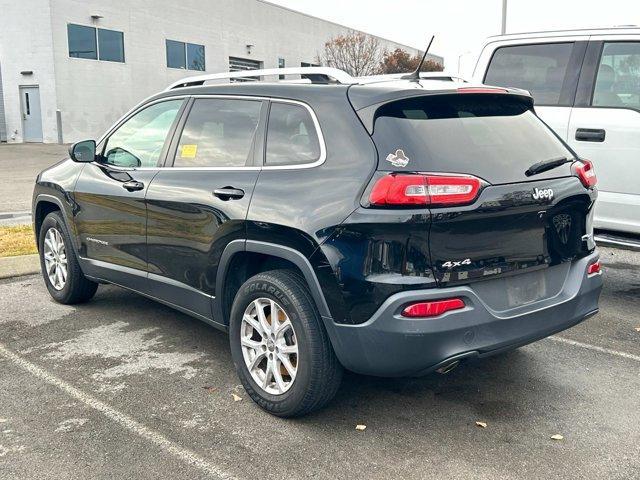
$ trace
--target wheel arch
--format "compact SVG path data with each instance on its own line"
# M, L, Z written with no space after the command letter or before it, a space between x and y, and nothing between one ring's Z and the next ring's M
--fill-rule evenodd
M233 267L238 265L239 260L252 267L246 275L240 275L239 279L244 279L241 283L254 274L262 271L280 268L290 268L298 271L305 280L318 310L322 317L331 319L331 313L316 274L309 260L299 251L287 246L261 241L239 239L229 243L221 255L216 277L216 292L213 310L214 318L222 319L221 323L228 324L228 318L230 311L230 306L240 285L233 283L233 275L238 269Z

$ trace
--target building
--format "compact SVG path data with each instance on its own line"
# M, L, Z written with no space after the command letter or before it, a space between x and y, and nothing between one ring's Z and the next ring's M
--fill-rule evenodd
M326 41L350 30L346 27L259 0L183 0L179 2L167 0L111 0L23 0L19 2L4 2L0 16L0 140L12 142L34 141L55 142L70 142L97 137L123 114L141 100L183 77L206 72L211 73L242 69L303 66L313 64ZM412 54L418 53L416 49L384 39L379 39L383 49L403 48ZM430 56L441 63L442 57Z

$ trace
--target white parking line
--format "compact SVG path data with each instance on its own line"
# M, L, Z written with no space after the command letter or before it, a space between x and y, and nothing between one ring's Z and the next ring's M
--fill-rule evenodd
M195 467L215 478L230 479L234 478L231 474L208 462L189 449L184 448L168 439L161 434L149 428L126 414L119 411L51 374L0 344L0 356L4 357L17 366L46 382L54 386L110 419L130 431L158 446L162 450Z
M599 352L617 356L635 361L640 363L640 356L631 354L629 353L588 344L583 343L561 337L555 336L550 336L549 339L553 341L583 348Z

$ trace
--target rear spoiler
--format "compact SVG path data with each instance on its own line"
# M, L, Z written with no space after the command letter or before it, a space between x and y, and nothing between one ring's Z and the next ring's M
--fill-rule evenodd
M494 87L462 87L456 90L448 90L423 92L409 91L402 91L394 98L390 99L364 107L355 111L370 135L373 134L376 115L379 108L383 106L400 100L404 100L412 98L425 97L436 95L458 95L462 94L485 95L491 95L493 101L498 101L502 97L511 99L516 98L526 104L528 109L533 110L534 106L534 99L527 91L518 89L509 89Z

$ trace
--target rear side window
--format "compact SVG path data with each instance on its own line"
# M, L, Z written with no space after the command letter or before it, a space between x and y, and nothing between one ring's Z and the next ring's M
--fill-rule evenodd
M275 103L271 104L267 134L266 164L272 166L309 164L319 160L321 153L319 140L315 125L307 108L297 104L281 103Z
M262 104L260 101L225 99L196 99L190 112L181 135L175 157L174 166L179 167L242 167L246 165L252 151L255 133L258 126Z
M496 50L492 58L485 77L484 84L521 88L530 92L538 105L561 105L561 95L564 81L573 48L574 43L556 43L552 44L526 45L503 47Z
M426 96L397 101L379 108L376 116L373 138L379 153L379 170L458 173L475 175L494 184L516 182L525 180L524 172L536 162L562 157L572 158L572 154L548 127L531 111L529 103L523 97L501 94L456 94ZM563 176L562 169L551 170L553 176Z
M603 49L594 90L592 105L596 106L640 109L640 42L611 42L605 44Z

